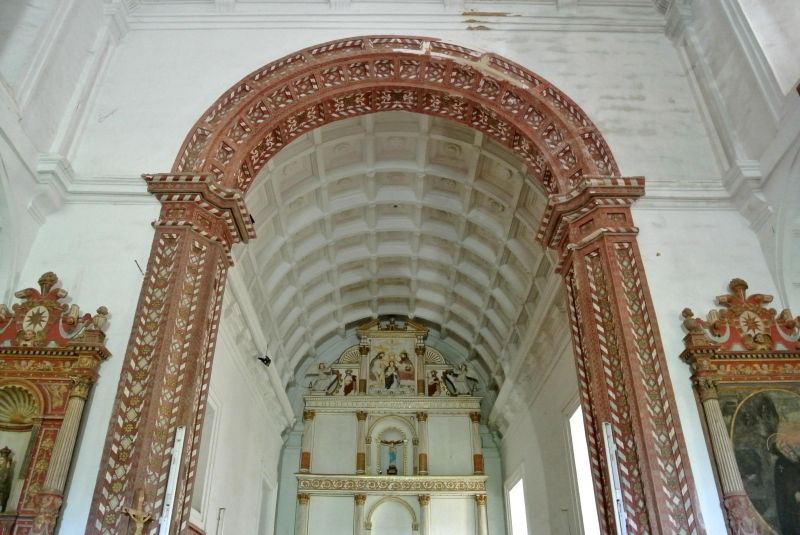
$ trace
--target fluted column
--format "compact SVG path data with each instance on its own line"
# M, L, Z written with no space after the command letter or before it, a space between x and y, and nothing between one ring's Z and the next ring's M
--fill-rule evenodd
M295 530L295 535L308 535L308 527L310 496L304 493L299 493L297 496L297 506Z
M424 412L417 412L416 417L418 424L418 475L428 475L428 447L427 422L428 414Z
M484 493L483 494L475 495L475 499L477 511L477 535L489 535L487 508L487 497Z
M419 535L430 535L430 495L418 495L418 499L420 508Z
M56 522L63 499L63 492L68 474L85 404L93 381L88 377L72 377L72 387L62 423L55 440L52 451L42 490L37 497L39 510L35 519L31 534L42 535L48 535L54 532Z
M716 368L711 362L709 356L715 350L705 339L704 334L690 332L684 340L688 347L681 357L691 365L693 372L692 381L701 403L707 426L719 478L729 531L734 535L744 535L768 530L760 516L755 512L745 490L736 459L733 445L728 433L719 402L718 396ZM753 531L758 527L762 531Z
M480 434L480 426L481 412L473 412L469 414L471 422L471 437L473 453L473 466L474 474L479 475L484 473L484 468L481 439Z
M359 411L356 413L357 419L357 440L356 463L356 474L364 474L366 465L366 421L368 413L365 411Z
M353 531L354 535L363 535L365 519L364 514L364 508L366 499L366 495L360 494L356 494L354 497L355 504L354 513L354 522Z
M300 466L299 471L303 473L308 473L311 469L311 450L313 446L314 422L315 413L311 410L306 410L303 412L304 426L301 444Z

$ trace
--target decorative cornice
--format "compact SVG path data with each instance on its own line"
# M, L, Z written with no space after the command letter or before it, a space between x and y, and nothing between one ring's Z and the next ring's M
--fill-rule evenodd
M568 194L550 195L537 236L538 242L555 249L562 248L567 237L568 226L587 214L601 207L616 208L627 208L637 199L644 195L644 177L583 177ZM616 225L603 226L600 221L585 233L601 231L607 228L612 230L617 227L631 229L630 221L615 221Z
M203 235L221 241L228 250L233 243L246 242L255 237L253 221L244 203L241 192L225 188L218 184L215 178L209 174L175 173L177 174L155 174L142 176L147 183L147 189L163 204L162 215L157 224L161 226L190 226ZM198 208L224 222L227 232L226 236L220 236L219 231L213 228L213 223L200 215L191 213L190 206Z
M480 411L481 397L468 396L446 397L402 396L368 396L364 395L352 396L340 396L308 395L304 397L306 409L315 411L319 413L328 412L350 412L365 411L371 413L390 412L411 414L423 411L431 413L468 414L475 411Z
M407 495L429 494L440 495L472 495L485 493L487 476L483 475L461 476L397 476L349 475L324 475L296 473L298 484L298 491L311 494L380 494L388 492Z

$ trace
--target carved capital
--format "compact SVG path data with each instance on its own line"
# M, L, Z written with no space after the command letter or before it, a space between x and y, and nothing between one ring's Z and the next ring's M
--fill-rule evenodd
M638 198L644 195L644 177L612 177L582 177L579 183L567 194L550 196L537 237L543 245L556 249L578 248L600 236L610 233L634 234L639 231L634 227L629 207Z
M250 215L245 206L241 192L222 187L211 174L155 174L142 176L148 185L148 189L162 204L162 210L156 225L164 227L188 227L209 238L221 242L228 251L234 243L245 242L255 237L254 226Z
M487 496L484 494L476 494L475 497L476 504L479 506L485 506L487 502Z
M481 413L479 412L471 412L469 415L470 419L472 423L479 423L481 419Z
M416 415L416 419L420 422L427 422L428 416L429 415L425 412L417 412Z
M74 376L70 378L71 384L70 397L78 397L82 399L87 399L93 383L94 379L84 376Z
M360 421L364 421L367 419L368 415L369 414L365 411L358 411L356 412L357 420Z
M365 504L366 500L366 495L362 494L358 494L354 495L354 498L356 505L360 505L362 506Z
M33 522L32 535L49 535L55 532L55 526L63 500L63 496L60 492L52 490L44 490L36 496L37 512Z
M315 416L315 412L312 410L304 410L303 413L303 420L306 421L313 421Z
M309 503L310 499L310 495L305 493L298 493L297 496L298 503L301 505L306 505Z
M718 378L714 376L704 375L702 376L695 376L692 380L695 387L699 395L701 402L711 399L718 399L718 391L717 387L718 383Z
M424 507L429 505L430 503L430 495L426 495L422 494L424 495L418 495L418 499L420 506Z

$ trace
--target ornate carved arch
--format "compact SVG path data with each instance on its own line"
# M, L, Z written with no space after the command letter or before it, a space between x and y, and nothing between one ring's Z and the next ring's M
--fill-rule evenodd
M615 532L615 510L621 506L628 534L703 533L691 473L636 236L630 205L645 192L643 177L623 178L601 134L578 106L548 82L509 60L430 38L373 35L340 40L301 50L251 73L219 98L189 131L170 174L144 175L149 189L162 204L98 476L87 533L133 533L133 525L120 512L140 489L145 493L147 510L160 515L174 431L181 424L187 428L174 521L180 534L188 528L190 500L231 244L253 238L254 229L242 197L264 164L294 138L321 125L347 117L388 110L407 110L459 121L481 131L521 157L550 198L536 239L561 253L558 269L563 274L602 533ZM615 495L607 462L604 424L609 424L619 464L620 496Z
M200 117L186 138L171 171L175 173L211 173L223 186L246 192L259 170L282 148L306 131L341 119L381 111L406 110L450 119L474 127L518 155L548 193L565 193L575 188L583 176L619 176L619 169L602 135L581 108L554 86L522 66L494 54L479 52L434 38L394 36L363 36L329 42L293 53L252 72L228 90Z

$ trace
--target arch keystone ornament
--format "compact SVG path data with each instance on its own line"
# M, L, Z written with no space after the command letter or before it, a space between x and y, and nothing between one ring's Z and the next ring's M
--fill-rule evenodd
M188 426L171 533L185 533L220 306L231 244L253 238L253 228L242 199L264 165L293 139L322 125L355 116L400 109L459 122L481 132L519 157L550 200L537 239L561 253L560 269L566 282L582 400L603 533L615 533L614 504L601 429L603 422L612 422L628 534L691 534L703 532L665 360L642 267L629 205L644 193L643 178L623 178L602 135L579 106L542 77L502 57L431 38L400 36L361 36L329 42L293 53L247 75L216 101L190 129L169 175L145 175L149 188L163 204L137 309L86 532L119 535L133 532L120 508L133 500L133 489L142 488L149 500L145 507L157 517L162 509L173 434L178 425ZM420 443L419 472L424 473L424 444ZM144 528L152 535L156 521Z

